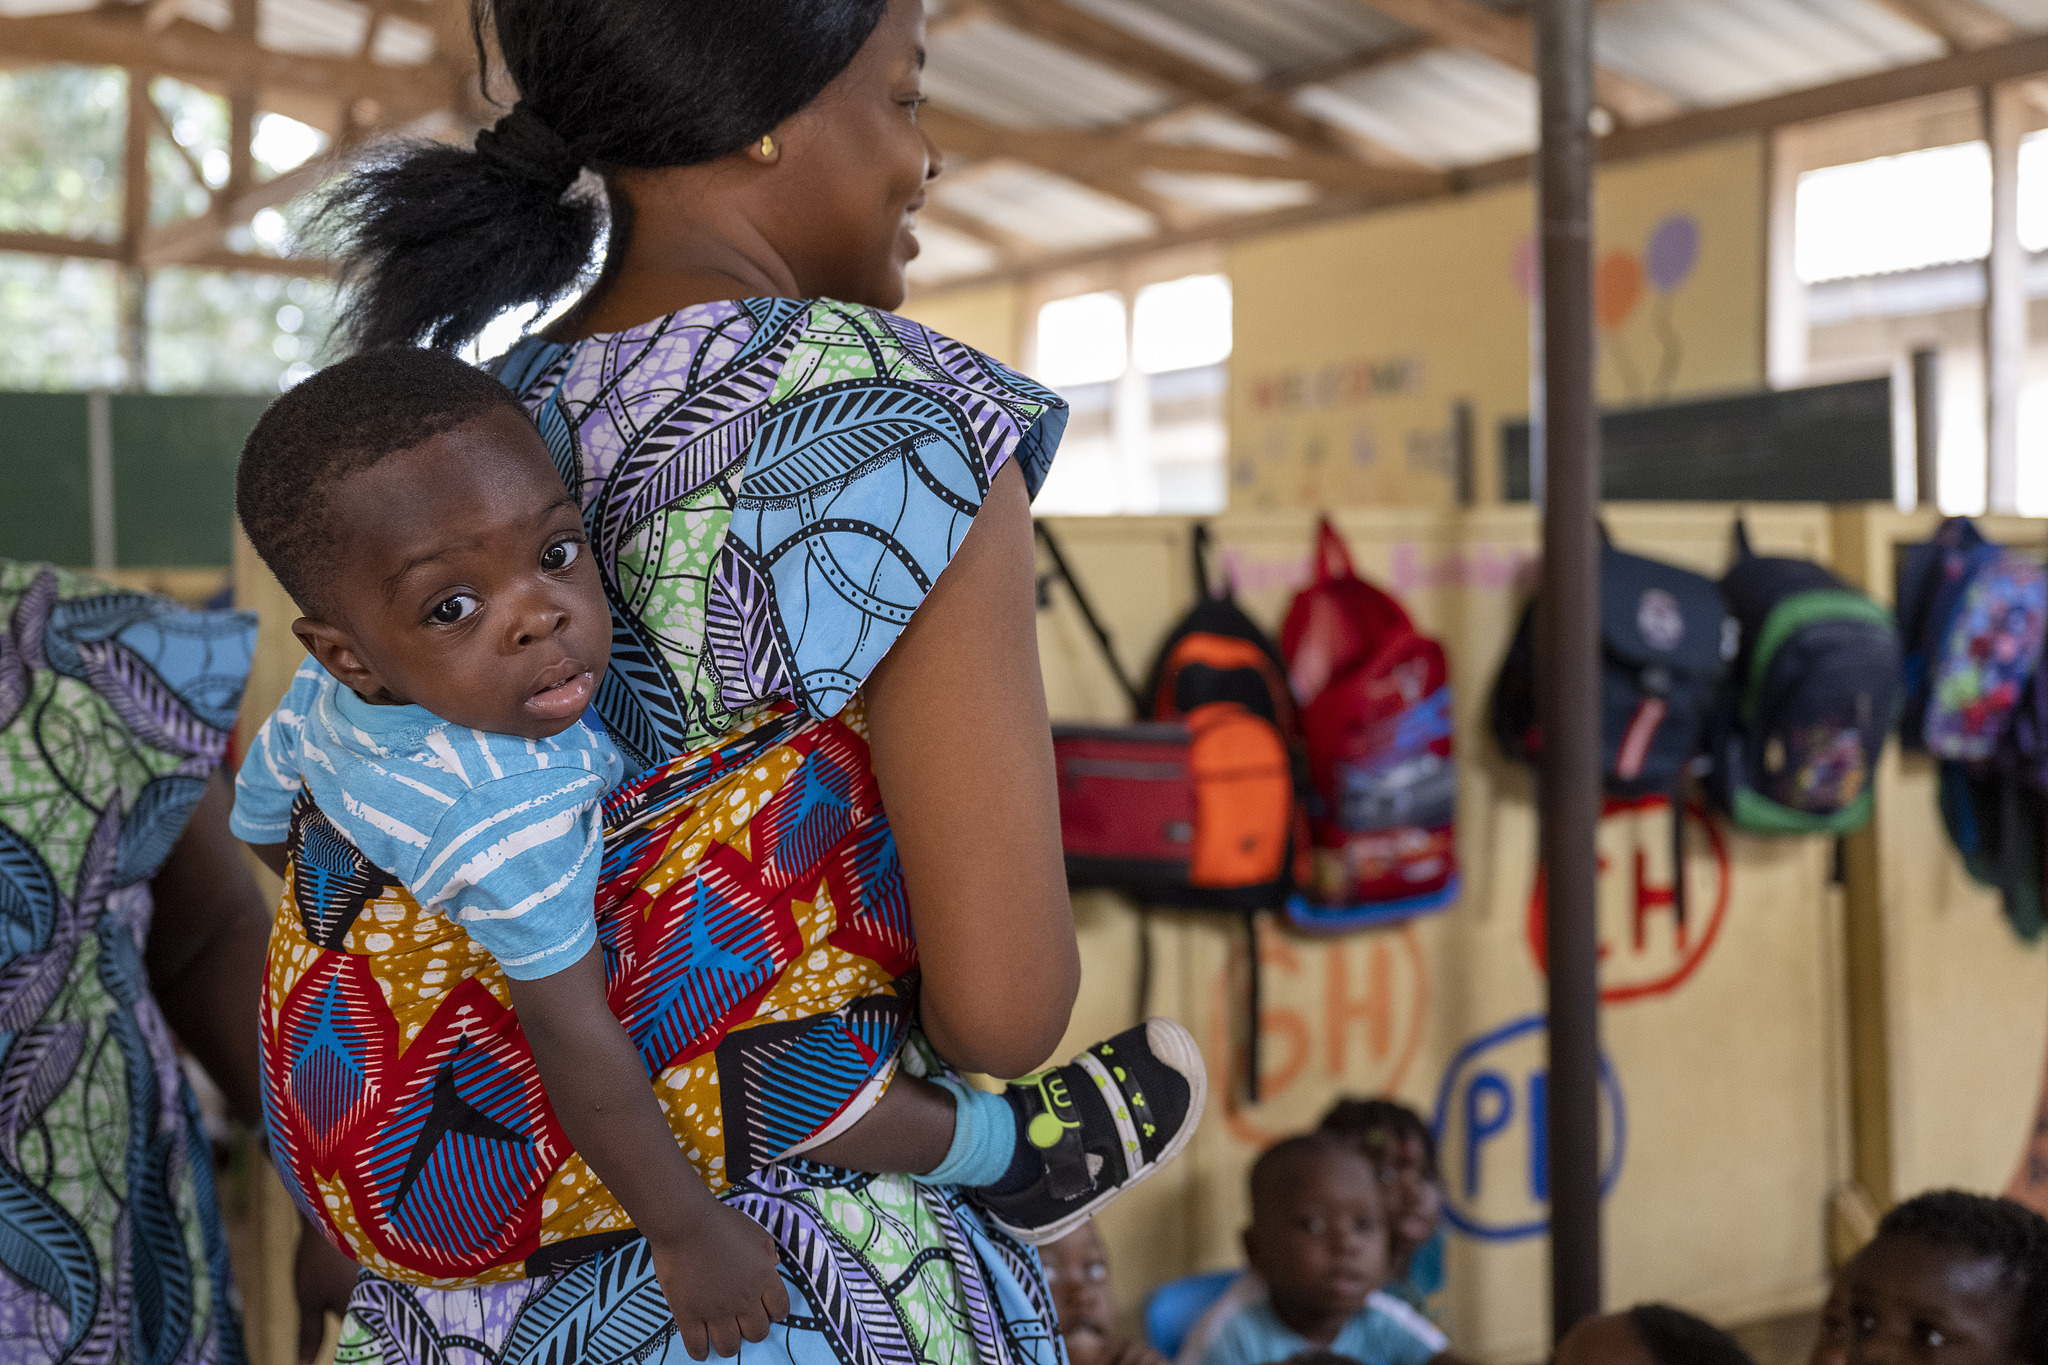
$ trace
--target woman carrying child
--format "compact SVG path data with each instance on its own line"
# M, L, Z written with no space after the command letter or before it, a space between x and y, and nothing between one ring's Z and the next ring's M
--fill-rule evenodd
M634 1178L560 1048L529 1046L509 1005L534 985L452 931L332 830L361 812L291 807L288 894L278 913L265 1015L267 1110L280 1164L312 1217L365 1266L342 1332L344 1362L675 1360L763 1339L764 1361L1055 1363L1051 1302L1031 1244L1056 1236L1178 1151L1201 1111L1201 1066L1181 1031L1155 1020L996 1097L966 1089L950 1068L1014 1077L1041 1064L1065 1029L1078 977L1035 639L1029 501L1052 458L1065 413L1056 395L970 350L893 315L936 151L919 129L924 14L916 0L759 0L745 5L611 0L502 0L484 13L521 99L471 150L420 146L356 175L340 204L352 230L353 337L362 349L461 345L504 309L565 294L590 254L599 213L574 187L585 168L604 177L611 227L603 275L569 315L492 367L528 410L583 525L539 561L563 588L592 568L609 608L610 664L591 671L595 713L626 774L606 795L595 944L572 970L626 1030L652 1084L626 1119L663 1121L705 1185L759 1226L769 1280L737 1311L678 1326L669 1308L695 1284L751 1275L756 1250L728 1226L663 1258L635 1213L663 1193ZM379 478L480 478L476 441L500 438L515 483L524 436L479 407L453 432L431 421ZM365 682L346 630L302 600L315 665L294 684L351 708L424 702ZM475 752L536 763L559 729L474 735ZM296 417L346 426L370 407L342 378ZM264 750L327 761L286 708ZM492 607L451 597L430 607L437 626Z

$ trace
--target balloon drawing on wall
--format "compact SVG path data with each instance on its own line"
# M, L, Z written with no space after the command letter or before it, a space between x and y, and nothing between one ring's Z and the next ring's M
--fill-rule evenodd
M1685 212L1672 212L1655 224L1641 253L1618 247L1602 253L1594 263L1595 320L1603 339L1603 351L1614 358L1628 398L1668 397L1682 362L1682 344L1671 318L1672 296L1692 274L1700 255L1701 235L1697 219ZM1659 356L1652 381L1646 386L1622 332L1642 308L1646 293L1650 296L1649 321L1658 341ZM1539 261L1537 240L1531 234L1517 243L1511 265L1516 284L1526 299L1536 298Z

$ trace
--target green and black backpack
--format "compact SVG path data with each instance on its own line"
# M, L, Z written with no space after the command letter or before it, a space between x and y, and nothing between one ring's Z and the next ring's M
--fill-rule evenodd
M1767 834L1842 834L1862 827L1872 815L1877 762L1896 715L1901 684L1901 646L1890 612L1814 562L1753 554L1744 524L1735 526L1736 562L1719 585L1728 610L1740 625L1741 639L1724 700L1709 733L1707 790L1740 828Z

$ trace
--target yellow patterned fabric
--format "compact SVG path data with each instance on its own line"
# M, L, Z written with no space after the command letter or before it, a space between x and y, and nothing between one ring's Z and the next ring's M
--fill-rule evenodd
M915 956L893 848L869 767L859 701L829 722L773 707L710 748L660 768L608 799L606 862L597 908L611 1006L640 1049L672 1131L712 1189L832 1134L863 1114L887 1083L914 1005ZM273 1147L311 1213L362 1265L390 1279L443 1288L521 1278L595 1245L582 1239L630 1234L624 1210L570 1147L545 1099L497 962L445 916L423 910L396 880L370 865L304 800L294 814L288 883L275 918L263 1026Z

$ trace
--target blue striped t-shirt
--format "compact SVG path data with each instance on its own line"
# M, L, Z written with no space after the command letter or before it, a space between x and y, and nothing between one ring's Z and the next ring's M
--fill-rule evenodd
M285 842L293 803L303 787L321 811L372 864L398 878L423 908L455 921L515 979L544 978L578 961L596 941L594 902L602 856L601 796L624 774L620 754L591 716L549 739L533 740L454 726L420 707L366 704L308 657L278 708L264 724L237 776L232 831L250 844Z

